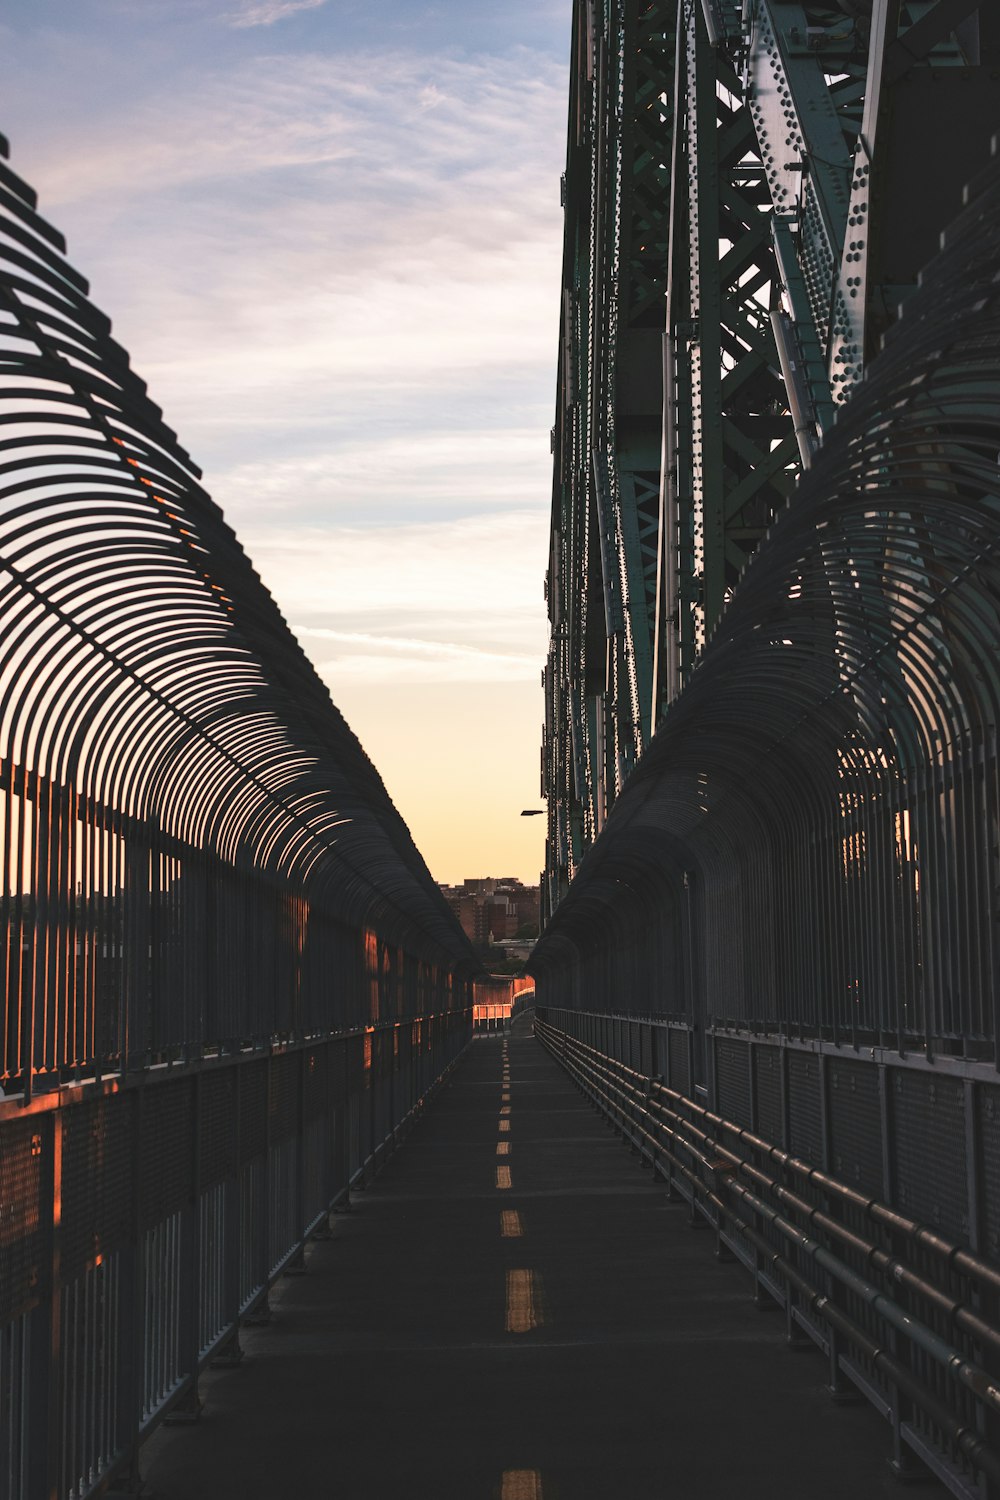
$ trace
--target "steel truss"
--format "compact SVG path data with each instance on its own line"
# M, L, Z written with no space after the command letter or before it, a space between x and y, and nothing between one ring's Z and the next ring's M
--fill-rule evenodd
M991 132L1000 124L996 70L1000 55L1000 23L991 10L960 0L803 5L764 0L578 0L574 10L563 288L548 596L551 627L542 780L549 807L545 905L554 911L666 708L690 677L750 558L858 383L960 203L962 183L986 165Z
M765 1030L788 1029L845 1041L999 1058L1000 942L996 894L1000 880L1000 787L997 761L1000 519L996 456L1000 448L1000 309L996 290L1000 165L981 177L895 330L740 582L694 675L671 706L532 959L546 987L607 1009L614 995L642 1013L667 1010Z

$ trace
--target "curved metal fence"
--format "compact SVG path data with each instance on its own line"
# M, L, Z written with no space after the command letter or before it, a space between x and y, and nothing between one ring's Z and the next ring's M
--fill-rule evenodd
M28 188L0 161L0 891L5 978L0 1045L0 1500L78 1499L135 1470L139 1436L163 1416L196 1416L198 1372L213 1358L237 1359L239 1320L266 1314L267 1289L356 1180L390 1150L471 1035L471 979L479 966L372 766L110 331Z
M29 1091L72 1070L105 1070L231 1044L442 1008L461 996L452 979L474 972L475 962L380 781L180 447L64 255L62 240L35 212L33 195L4 167L0 173L0 800L7 977L1 1079L7 1092Z
M995 1060L1000 972L1000 826L997 743L1000 708L1000 296L996 247L1000 230L1000 170L995 165L968 190L968 202L881 355L842 414L791 502L748 567L687 687L669 710L532 957L541 1005L679 1016L707 1025Z

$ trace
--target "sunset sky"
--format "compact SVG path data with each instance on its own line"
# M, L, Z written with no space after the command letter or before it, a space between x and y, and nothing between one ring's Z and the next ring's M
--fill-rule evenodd
M367 0L8 0L0 27L1 129L12 141L12 165L38 189L41 211L67 234L70 254L175 429L380 772L437 880L492 873L537 880L545 820L518 816L539 802L540 679L546 636L542 581L546 558L561 242L559 179L564 160L570 0L369 4Z

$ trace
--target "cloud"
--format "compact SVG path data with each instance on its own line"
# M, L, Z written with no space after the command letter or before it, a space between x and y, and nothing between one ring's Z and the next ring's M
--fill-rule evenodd
M520 510L431 524L413 524L376 532L347 527L261 534L250 528L243 537L252 555L267 556L266 580L291 626L337 696L338 681L368 675L381 681L514 682L537 685L546 646L541 577L547 526L545 514Z
M339 683L352 676L368 683L402 680L436 682L521 682L537 678L539 663L535 655L432 640L298 625L296 633L320 672ZM332 656L324 646L335 642L340 649Z
M73 259L86 271L95 264L94 294L113 311L117 332L193 449L199 424L297 425L297 414L336 420L338 405L365 396L371 411L407 392L446 388L478 382L484 394L491 374L509 373L521 386L544 371L548 403L558 307L558 182L563 104L552 63L521 50L515 57L461 62L447 57L299 54L248 58L235 68L199 70L151 85L125 109L88 120L85 149L70 157L60 134L40 150L32 172L41 189L43 209L68 228ZM420 112L429 90L435 107Z
M540 672L547 635L542 589L551 481L549 450L559 303L561 230L558 183L565 152L565 75L551 55L513 44L501 52L462 55L460 40L431 48L423 31L424 8L400 11L391 25L366 5L326 5L310 29L267 24L219 25L219 12L279 17L282 0L203 0L215 21L196 47L178 22L170 68L150 35L143 68L132 58L105 88L85 90L105 66L96 32L60 57L50 37L35 53L59 97L59 110L22 109L14 166L39 188L42 211L67 232L71 252L145 379L343 710L378 764L437 873L459 875L503 861L527 875L538 858L502 853L526 832L516 813L536 797ZM338 46L335 27L367 17L367 47ZM33 69L12 54L7 90L22 90ZM459 806L451 853L435 853L451 806ZM422 53L399 48L400 25L411 16ZM479 17L510 18L511 8L469 7Z
M73 260L94 275L94 296L114 314L115 330L236 527L260 528L267 510L286 527L360 513L366 525L547 502L559 282L558 172L562 137L562 83L549 61L521 49L509 57L471 60L403 54L273 54L171 79L169 101L156 84L130 107L126 127L118 117L89 121L86 150L69 160L62 139L38 176L43 208L68 227Z
M468 430L449 431L431 426L435 414L428 413L427 425L417 429L410 416L409 430L399 432L353 431L333 438L320 419L315 434L300 433L303 450L263 461L260 457L221 469L214 477L215 487L228 505L238 507L244 527L257 533L349 522L366 527L381 527L418 516L423 520L523 508L526 499L536 498L541 509L547 499L550 461L541 411L534 426L485 428L473 425L476 416L455 403L455 420L469 422Z
M223 17L232 26L238 28L248 28L262 26L270 26L291 15L301 11L316 9L325 4L327 0L264 0L264 3L253 4L240 11L228 13Z
M238 203L252 181L278 168L314 166L356 156L348 179L326 185L376 210L403 196L416 209L430 188L477 186L482 209L487 188L512 222L534 215L539 169L557 172L545 190L550 206L557 201L564 111L561 71L548 59L521 48L510 56L465 59L409 52L285 50L275 47L242 58L192 62L144 78L141 90L105 101L88 96L84 146L69 155L62 128L36 131L31 141L34 172L50 209L106 194L104 207L115 212L118 193L129 217L144 198L161 199L179 185L210 184L214 196L223 178L226 203ZM302 178L281 184L280 197L287 208L311 197L312 182ZM265 0L244 14L289 10L304 0ZM90 48L90 70L101 71L100 55ZM260 208L258 192L249 203L251 214ZM518 197L508 198L514 184L521 185Z

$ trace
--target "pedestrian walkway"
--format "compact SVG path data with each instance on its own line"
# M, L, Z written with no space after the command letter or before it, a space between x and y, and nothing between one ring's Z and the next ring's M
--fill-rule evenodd
M755 1309L745 1272L715 1259L709 1232L690 1229L686 1205L672 1204L529 1033L477 1040L409 1142L347 1214L335 1218L333 1239L311 1247L306 1275L282 1279L269 1325L244 1332L245 1359L237 1370L212 1373L203 1384L204 1415L196 1426L158 1431L143 1452L148 1491L167 1500L405 1500L757 1500L864 1500L897 1492L887 1467L889 1430L867 1406L838 1407L826 1396L821 1358L787 1350L781 1315Z

